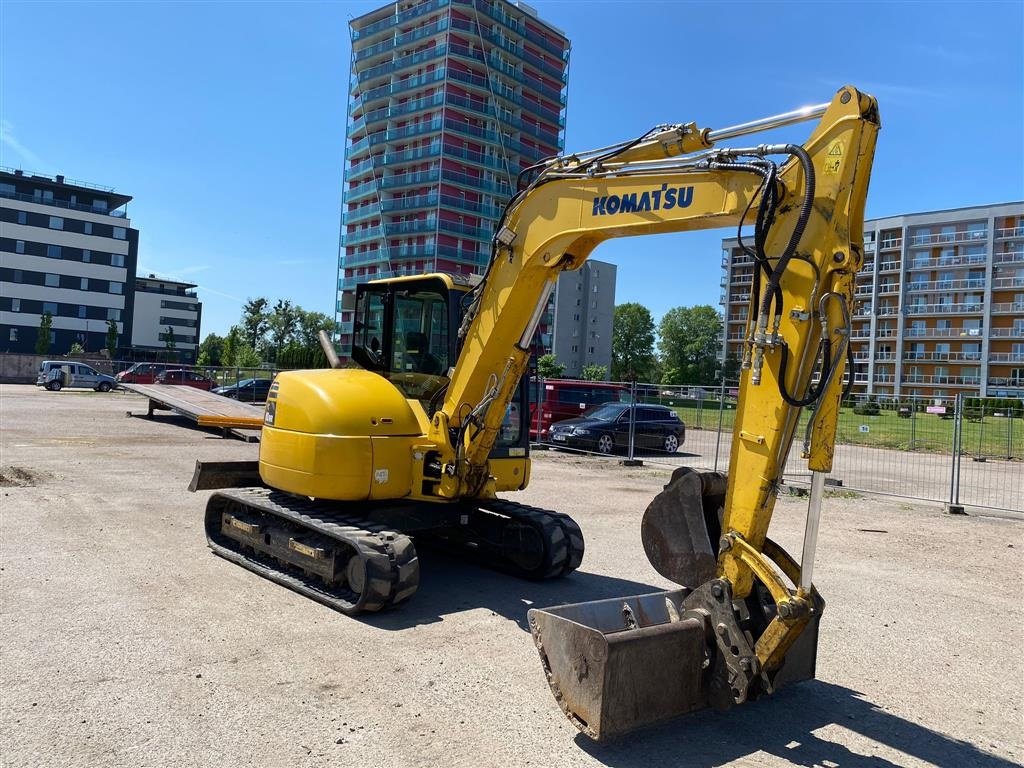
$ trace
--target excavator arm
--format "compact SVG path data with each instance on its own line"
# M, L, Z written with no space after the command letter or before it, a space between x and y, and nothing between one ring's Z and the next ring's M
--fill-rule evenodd
M644 523L645 548L659 572L685 588L654 600L667 620L646 626L637 616L651 608L639 598L587 612L531 611L531 624L553 689L570 718L596 739L709 703L726 705L772 689L783 681L787 655L810 625L815 630L822 605L810 582L825 472L830 470L848 349L855 274L863 264L862 224L879 120L875 99L846 86L826 105L718 131L686 125L661 126L635 141L590 153L554 159L533 169L501 220L488 273L474 292L461 330L462 346L441 408L432 415L429 438L439 447L443 473L438 495L448 499L493 497L487 459L514 391L527 366L531 339L560 272L579 268L601 242L608 238L751 225L755 231L742 242L756 262L728 477L680 473L648 510ZM671 702L645 706L641 671L628 669L634 681L623 706L632 716L605 712L610 694L602 689L589 705L581 701L580 663L592 671L618 657L609 652L634 631L649 660L654 628L683 656L678 633L686 634L702 664L685 658L678 673L698 681ZM803 444L813 480L801 564L767 538L777 491L802 407L815 408ZM763 144L737 148L717 148L722 140L821 116L805 144ZM801 663L789 660L789 677L793 676ZM685 484L689 496L672 501ZM715 641L698 641L709 630Z

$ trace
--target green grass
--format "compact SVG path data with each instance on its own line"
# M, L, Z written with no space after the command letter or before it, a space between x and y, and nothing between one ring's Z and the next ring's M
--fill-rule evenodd
M838 443L930 452L951 453L953 440L953 419L944 419L937 414L915 413L912 418L900 418L896 412L884 410L877 416L854 415L852 408L842 408L836 433ZM969 455L1024 459L1024 419L987 416L983 419L963 421L962 440L962 452ZM680 401L664 398L660 403L673 407L688 428L717 430L719 422L719 406L717 400L693 401ZM735 420L735 405L727 400L725 409L721 414L723 431L732 431ZM802 435L810 414L804 410L797 429L797 434Z

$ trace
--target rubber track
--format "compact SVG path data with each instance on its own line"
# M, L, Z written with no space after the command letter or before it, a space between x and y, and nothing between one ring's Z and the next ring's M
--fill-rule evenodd
M384 610L408 599L416 592L419 581L419 564L414 545L409 537L358 517L341 515L331 503L312 501L264 488L223 489L211 496L206 509L206 532L209 545L215 553L260 575L348 615ZM305 529L346 544L356 550L366 561L366 580L363 594L358 594L346 588L331 590L320 580L297 571L285 570L274 558L257 553L249 554L235 549L237 543L220 533L222 511L230 511L233 504L301 526Z
M577 569L582 562L585 546L582 531L572 518L567 515L540 508L502 499L492 499L475 503L478 508L499 514L521 523L526 523L541 531L546 551L545 563L534 571L528 573L512 563L505 562L499 566L504 570L510 570L522 577L538 580L561 577Z

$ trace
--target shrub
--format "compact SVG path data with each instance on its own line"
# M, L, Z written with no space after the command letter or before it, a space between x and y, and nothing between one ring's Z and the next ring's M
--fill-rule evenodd
M879 406L875 401L870 400L858 404L854 406L853 412L858 415L876 416L880 414L880 410Z

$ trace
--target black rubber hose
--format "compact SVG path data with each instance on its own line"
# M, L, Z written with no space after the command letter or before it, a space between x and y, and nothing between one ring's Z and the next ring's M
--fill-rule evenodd
M807 152L799 145L786 144L785 148L787 152L797 157L803 167L805 175L805 192L795 227L786 248L780 258L766 288L765 294L770 293L774 295L784 272L794 255L807 225L813 205L815 190L815 174L812 162ZM775 318L781 317L782 312L781 303L776 309ZM767 311L763 309L765 316Z
M779 374L779 391L785 402L794 407L805 407L817 401L823 393L826 385L831 376L830 372L832 367L831 354L831 339L825 336L819 344L819 350L822 354L822 371L817 389L812 386L806 397L802 399L794 397L788 392L785 384L787 371L789 351L787 346L782 345L781 350Z

